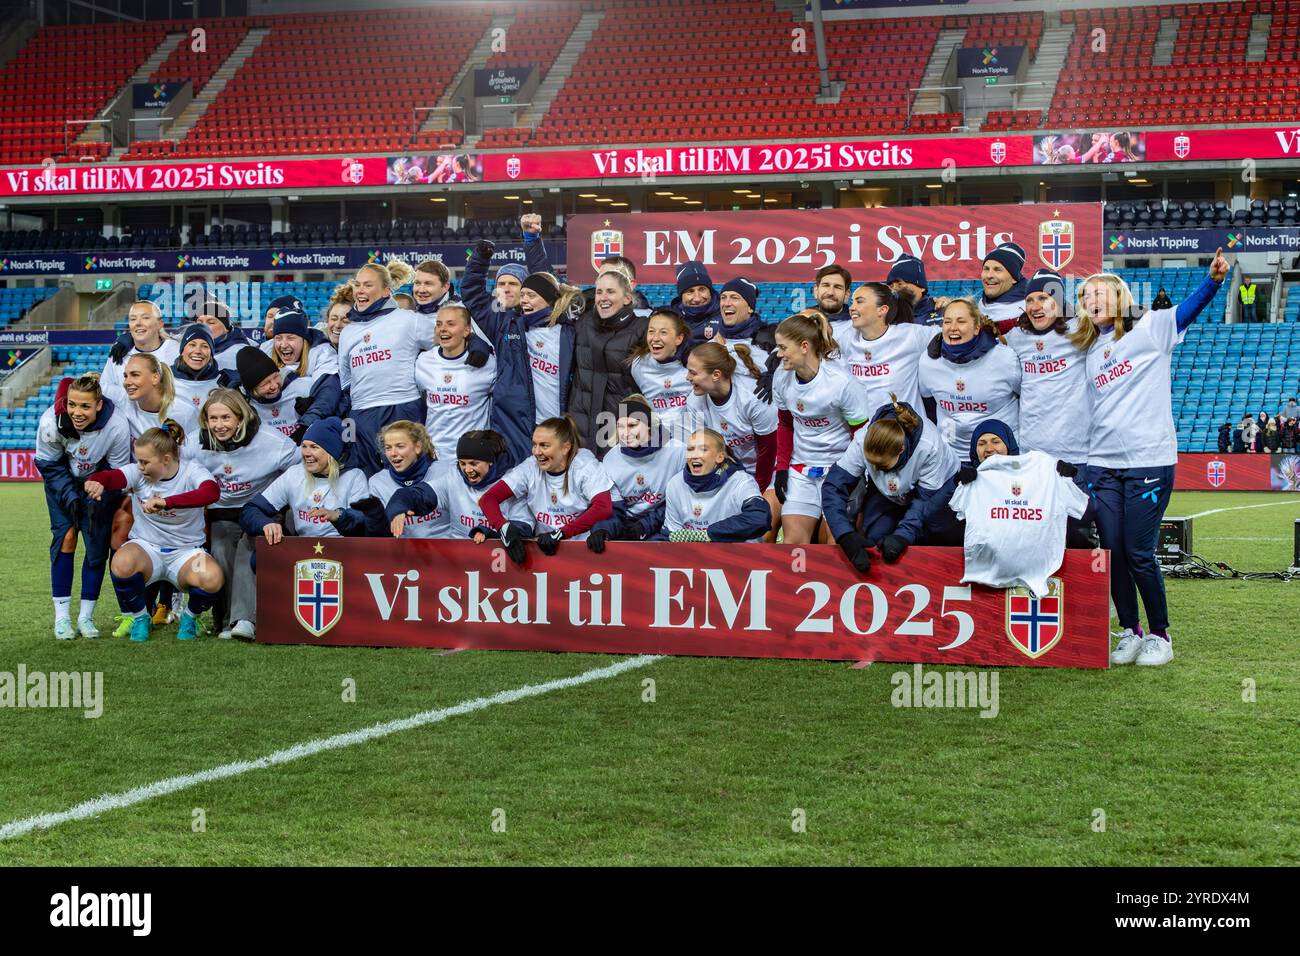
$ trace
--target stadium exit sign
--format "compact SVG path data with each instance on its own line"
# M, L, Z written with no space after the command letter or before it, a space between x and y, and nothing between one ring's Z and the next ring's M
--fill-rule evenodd
M110 278L101 278L95 280L95 287L96 291L110 291L113 286L113 280Z
M989 76L985 78L985 85L995 85L999 79L996 76Z

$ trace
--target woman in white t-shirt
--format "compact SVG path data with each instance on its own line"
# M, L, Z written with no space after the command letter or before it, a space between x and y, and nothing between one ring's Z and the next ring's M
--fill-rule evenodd
M192 640L197 637L197 616L211 606L224 581L221 568L204 549L205 531L204 508L220 499L220 490L212 476L196 463L180 459L185 432L174 420L166 419L161 427L148 429L134 441L135 464L92 474L84 487L89 497L98 501L106 490L128 492L133 510L133 523L128 541L111 559L110 573L121 608L132 617L130 640L145 641L149 638L151 621L146 605L146 587L155 581L166 580L180 590L189 590L189 600L181 615L178 640Z
M657 309L649 317L644 339L635 346L629 355L629 369L639 391L647 400L663 430L680 444L685 437L683 417L691 390L681 352L691 332L684 319L677 312L667 309Z
M128 329L117 340L110 351L110 356L101 374L101 386L104 396L119 404L124 400L123 380L126 360L137 354L151 355L164 365L171 365L179 355L179 342L166 334L160 309L154 301L140 300L130 306L127 317Z
M385 462L385 468L369 477L369 491L383 504L388 532L394 537L417 538L443 538L448 536L447 489L450 465L439 460L428 430L421 423L399 420L384 427L379 437Z
M828 320L821 312L791 316L779 325L776 334L777 351L782 364L774 377L774 394L779 412L775 492L783 507L781 524L784 544L806 544L814 541L822 514L821 483L852 440L854 432L870 418L869 393L828 359L838 346L831 333Z
M714 542L761 542L771 523L770 511L753 477L733 458L723 435L705 427L688 436L685 466L668 482L663 527L651 540Z
M1078 287L1078 327L1072 341L1087 353L1087 371L1093 397L1087 464L1092 498L1102 545L1111 552L1111 594L1122 631L1110 662L1157 666L1173 658L1163 577L1155 552L1159 527L1173 488L1178 449L1171 402L1171 354L1201 311L1212 301L1231 267L1219 248L1203 284L1175 308L1149 311L1136 321L1134 299L1126 284L1118 276L1103 274L1090 277ZM1139 623L1138 593L1147 612L1149 632L1143 633Z
M657 532L663 521L665 495L669 480L680 470L685 453L685 445L665 433L646 396L635 394L627 397L620 403L617 422L617 443L600 462L614 485L614 516L597 524L587 537L588 548L595 553L603 553L607 540L642 540Z
M459 437L469 431L487 429L490 422L497 367L495 356L488 357L486 364L476 367L469 364L469 345L473 332L469 309L459 303L451 303L438 310L435 317L435 347L420 353L415 366L416 382L423 392L427 407L424 423L439 459L449 461L454 457Z
M944 308L941 332L932 342L920 366L919 384L922 396L935 398L937 429L959 459L964 458L973 426L985 418L996 418L1007 423L1013 430L1017 428L1021 374L1015 353L1007 347L996 327L972 299L952 299Z
M501 507L516 497L527 501L537 543L544 555L554 555L561 540L584 540L595 524L613 516L612 494L613 482L592 453L581 447L581 436L571 416L546 419L533 430L533 457L517 466L480 497L480 505L492 529L500 533L508 554L516 563L523 563L524 549L518 527L512 520L508 522Z
M848 330L840 332L837 364L868 390L871 407L876 408L889 402L891 394L914 409L920 409L919 368L933 334L933 329L915 323L911 300L897 295L886 283L866 282L855 289L849 305L851 324Z

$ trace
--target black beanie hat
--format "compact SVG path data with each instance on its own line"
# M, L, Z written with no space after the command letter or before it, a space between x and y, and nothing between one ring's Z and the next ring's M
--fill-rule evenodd
M268 377L279 373L279 369L270 356L255 347L247 346L240 349L236 356L236 366L240 381L246 392L251 395L256 388Z

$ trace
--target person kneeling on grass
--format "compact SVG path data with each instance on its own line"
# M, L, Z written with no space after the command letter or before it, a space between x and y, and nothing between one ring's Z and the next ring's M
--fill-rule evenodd
M382 523L382 508L369 492L365 475L359 468L344 468L340 462L344 451L343 424L338 418L329 418L315 423L307 429L300 446L301 462L288 469L263 492L245 505L240 515L240 524L249 535L264 537L270 546L280 543L284 532L279 512L288 505L296 535L310 537L365 536L370 528Z
M880 407L874 414L862 440L854 441L831 470L822 487L823 510L834 538L856 569L863 574L871 568L869 550L876 542L886 563L896 562L911 544L961 544L961 531L947 505L955 487L959 461L934 428L891 391L891 403ZM848 504L860 478L867 478L866 494L861 511L861 532Z
M648 540L693 541L761 542L771 523L770 509L755 480L732 455L722 435L711 429L699 429L691 435L687 446L685 468L669 480L666 496L664 524L660 531Z
M189 602L181 614L178 640L192 640L198 636L197 616L210 607L225 582L219 565L203 548L205 533L203 508L220 500L220 488L211 475L195 462L181 461L180 452L186 435L176 422L167 418L161 428L149 428L134 442L135 464L95 473L88 478L84 487L88 496L98 502L106 491L129 491L135 517L127 543L113 556L109 570L122 609L133 616L130 632L131 641L147 641L152 623L146 607L146 586L164 579L180 590L189 590Z

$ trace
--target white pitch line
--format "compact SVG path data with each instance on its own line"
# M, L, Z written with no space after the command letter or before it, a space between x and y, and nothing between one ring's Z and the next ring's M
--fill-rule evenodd
M67 822L92 818L110 811L131 806L204 783L227 779L249 772L291 762L326 751L344 748L484 709L499 704L505 704L613 677L662 659L662 655L639 655L609 666L590 670L574 676L500 692L491 696L472 699L450 707L424 711L408 717L380 723L358 730L300 743L253 760L232 762L200 772L172 777L116 794L105 794L61 812L42 814L0 825L0 840L21 836L38 829L48 829Z
M1271 502L1260 504L1228 507L1209 510L1186 516L1192 518L1202 517L1214 514L1232 511L1300 504L1300 496L1283 501Z

